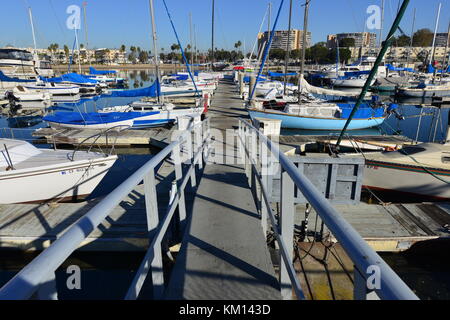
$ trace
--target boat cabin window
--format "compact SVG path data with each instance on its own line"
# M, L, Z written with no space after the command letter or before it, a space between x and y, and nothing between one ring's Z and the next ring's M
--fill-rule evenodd
M7 50L0 50L0 59L18 60L31 61L33 60L33 57L31 53L25 51L15 50L11 50L5 49Z
M409 147L405 147L399 150L399 152L405 155L412 155L420 153L426 151L426 149L422 147L414 146L407 146Z

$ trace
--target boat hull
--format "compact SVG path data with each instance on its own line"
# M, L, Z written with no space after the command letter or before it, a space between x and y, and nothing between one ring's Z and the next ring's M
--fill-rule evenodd
M251 118L264 118L278 120L282 120L281 126L282 128L291 129L320 130L341 130L345 127L346 119L333 119L317 118L297 116L295 115L284 114L280 112L265 112L252 110L248 110ZM348 130L356 130L369 128L379 126L384 122L385 118L374 118L372 119L353 119L348 126Z
M393 163L370 160L366 160L366 164L363 183L367 187L371 189L392 191L418 195L436 199L450 199L450 189L448 185L445 181L450 181L450 170L435 168L424 168L419 166L403 165L397 163ZM439 180L436 176L443 180Z
M0 174L0 188L2 191L0 194L0 204L28 203L33 202L43 202L51 200L64 199L66 200L71 199L75 200L89 195L97 186L117 159L117 156L110 156L106 158L100 158L92 160L83 160L42 167L20 170L5 171Z
M398 96L407 97L426 98L439 97L445 97L450 96L450 89L448 90L426 90L414 89L410 90L406 89L399 89L397 90L397 94Z

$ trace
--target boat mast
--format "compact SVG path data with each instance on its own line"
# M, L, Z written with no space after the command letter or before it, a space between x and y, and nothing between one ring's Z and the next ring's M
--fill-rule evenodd
M74 30L75 32L75 37L76 45L78 49L78 58L79 74L83 73L82 72L81 67L80 50L80 46L78 36L78 29L75 28Z
M302 54L301 59L300 74L299 78L298 95L298 101L299 105L301 103L302 83L304 75L305 58L306 52L306 46L308 27L308 23L309 5L311 0L306 0L305 4L304 15L304 25L302 37Z
M270 1L268 4L268 32L267 30L268 37L269 39L271 32L271 28L270 24L271 22L272 4ZM269 73L270 67L269 68L270 52L270 47L269 49L269 53L267 57L267 73ZM266 42L269 43L269 41Z
M30 6L28 9L29 13L29 17L32 31L33 40L35 52L36 52L37 48L36 38L35 35L35 31L33 19L32 10Z
M85 45L86 53L86 57L88 61L89 66L91 66L91 60L89 59L88 46L89 45L88 40L88 34L87 17L86 10L87 2L83 2L83 15L84 19L85 35L85 41L86 41Z
M214 19L215 11L215 0L212 0L212 34L211 51L211 70L213 70L214 56L214 25L215 17Z
M448 54L449 43L450 31L450 21L449 23L448 30L447 34L446 45L444 53L444 55L441 67L442 68L442 72L448 68L446 65L446 63L448 64L447 58ZM440 80L441 82L442 84L442 75Z
M292 9L293 1L291 0L290 1L289 16L288 31L287 46L285 60L285 67L284 86L284 95L286 95L287 79L287 77L289 62L291 47L290 43L291 27Z
M341 132L335 147L335 151L339 151L339 146L345 133L357 110L364 100L365 96L368 91L370 86L378 71L378 67L381 63L387 51L391 45L393 36L397 30L407 8L410 0L404 0L400 9L384 43L381 50L369 75L358 99L342 131Z
M161 78L159 64L157 45L157 37L155 21L154 12L153 0L149 0L152 30L152 35L153 45L154 57L157 81L158 82L157 87L160 86L161 82ZM163 98L162 97L159 91L161 90L157 90L158 94L157 95L157 103L162 103Z
M381 50L382 44L383 34L384 18L385 4L385 0L382 0L381 7L381 24L380 28L379 43L379 47Z
M191 58L190 56L191 64L192 68L194 68L193 63L194 65L194 56L193 52L194 48L193 37L192 20L192 14L190 11L189 15L190 33L190 47Z
M436 22L435 27L434 35L433 39L432 48L430 59L431 57L431 65L434 61L435 53L435 46L437 33L439 25L440 13L441 11L442 3L439 3L438 9Z
M413 39L415 26L416 14L416 8L414 8L413 19L411 34L410 45L410 47L407 60L408 65L410 63L409 60L411 56L412 52L413 44Z

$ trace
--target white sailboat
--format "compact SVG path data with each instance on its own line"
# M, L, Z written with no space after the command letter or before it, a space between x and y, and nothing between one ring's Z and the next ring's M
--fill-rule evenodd
M117 156L81 151L39 149L27 142L19 140L0 139L0 204L39 202L58 200L74 200L85 197L91 193L100 182L117 159Z

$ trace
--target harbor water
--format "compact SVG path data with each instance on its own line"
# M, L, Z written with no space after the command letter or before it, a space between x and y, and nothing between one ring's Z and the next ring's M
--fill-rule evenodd
M58 269L57 278L64 280L67 266L78 265L82 271L82 290L68 290L63 281L57 281L60 299L122 299L135 272L145 253L123 253L76 252ZM443 243L430 243L418 245L403 253L382 253L381 255L402 278L406 283L412 287L421 299L450 299L450 256L448 248L449 244L444 241ZM409 101L405 103L399 103L398 112L406 119L400 120L392 116L380 127L357 132L348 132L355 134L378 135L386 134L393 135L398 134L424 142L436 141L441 142L446 138L449 114L448 109L440 109L420 106ZM87 200L102 198L110 192L152 157L158 150L147 148L118 148L119 159ZM33 118L25 118L13 114L0 117L0 137L13 137L32 141L31 133L36 129L48 126L39 115ZM82 99L78 102L59 102L47 112L63 111L93 112L102 108L118 105L124 105L140 99L142 97L126 98L91 97ZM0 286L7 282L19 270L35 257L37 253L26 253L14 251L0 251ZM154 82L154 74L148 69L138 71L122 71L118 76L128 78L128 87L131 89L149 86ZM297 130L282 130L283 135L335 135L340 132L316 132Z

